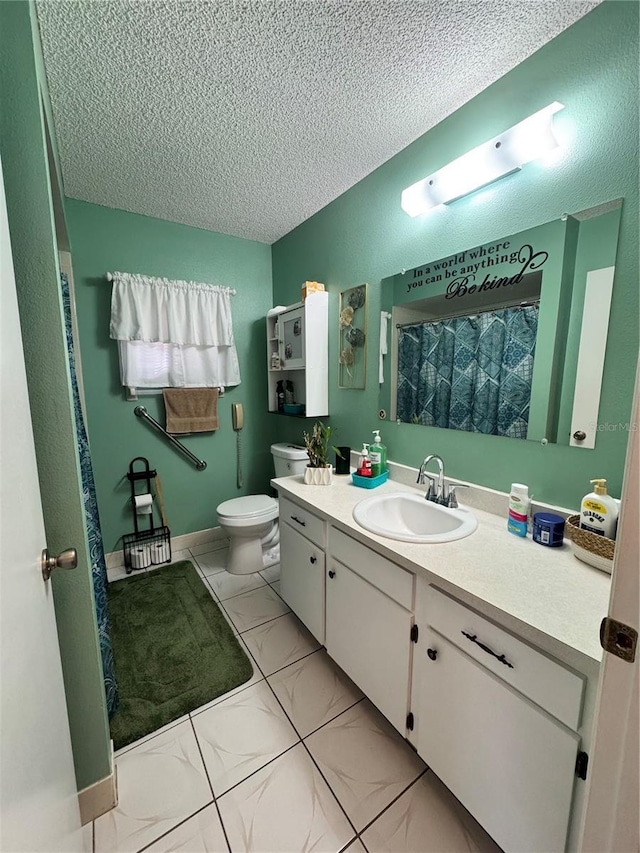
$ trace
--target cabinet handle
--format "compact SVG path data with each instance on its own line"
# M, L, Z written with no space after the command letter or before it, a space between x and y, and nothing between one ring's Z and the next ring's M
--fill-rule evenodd
M430 648L427 650L427 654L430 660L435 661L437 657L437 650L435 649Z
M295 516L291 516L291 519L296 522L302 526L306 526L306 522L303 520L302 520Z
M336 573L332 570L331 569L328 573L328 574L330 578L334 578Z
M310 558L310 562L311 564L315 564L317 562L317 558L315 556L311 556Z
M476 634L472 635L464 631L460 632L472 642L479 646L484 651L495 658L503 664L513 669L515 667L506 658L504 654L499 655L490 648L478 640Z

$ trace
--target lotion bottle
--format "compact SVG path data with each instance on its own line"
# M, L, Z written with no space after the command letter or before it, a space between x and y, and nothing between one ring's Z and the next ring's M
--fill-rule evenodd
M516 483L512 483L509 498L508 526L507 530L517 536L526 537L528 528L528 519L531 502L527 485Z
M611 539L615 539L618 514L618 504L607 492L606 479L594 479L589 482L595 485L594 491L586 495L581 502L579 527L595 534L605 536Z

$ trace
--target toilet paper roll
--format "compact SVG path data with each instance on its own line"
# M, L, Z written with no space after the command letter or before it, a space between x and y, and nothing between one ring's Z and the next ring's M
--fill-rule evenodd
M136 514L147 515L152 513L152 507L153 499L151 493L136 495L134 499Z
M165 541L163 542L152 543L150 547L150 555L152 564L156 565L168 562L170 558L169 553L169 543Z
M147 568L150 564L150 553L148 544L141 544L143 545L134 546L131 550L130 557L132 569L142 569Z

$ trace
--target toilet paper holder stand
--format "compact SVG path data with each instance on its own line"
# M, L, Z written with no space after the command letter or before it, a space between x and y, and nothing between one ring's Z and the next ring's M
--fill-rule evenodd
M128 575L134 570L146 569L151 566L171 562L171 548L170 531L167 525L163 505L161 506L162 516L162 525L154 526L153 503L150 508L151 512L145 513L144 517L149 519L148 529L140 529L141 519L136 509L136 497L152 493L152 483L158 476L156 470L150 467L148 459L144 457L136 457L130 462L127 475L131 488L131 504L134 521L134 532L123 536L123 546L125 570ZM161 499L161 490L156 485L156 493Z

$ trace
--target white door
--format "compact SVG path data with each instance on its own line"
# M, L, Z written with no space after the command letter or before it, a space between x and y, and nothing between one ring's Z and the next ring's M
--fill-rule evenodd
M636 651L634 662L629 662L608 651L604 653L600 674L598 701L594 729L595 735L588 777L587 803L580 850L586 853L600 853L604 850L620 853L636 853L640 848L638 805L640 796L639 741L640 722L639 717L640 646ZM629 439L614 561L609 617L640 632L640 594L638 564L640 533L640 366L639 362L633 408L630 423L632 427Z
M0 220L1 362L0 497L1 501L0 572L0 851L29 851L34 853L58 851L82 851L82 836L51 584L44 582L40 567L41 552L46 545L29 407L1 164L0 165Z

